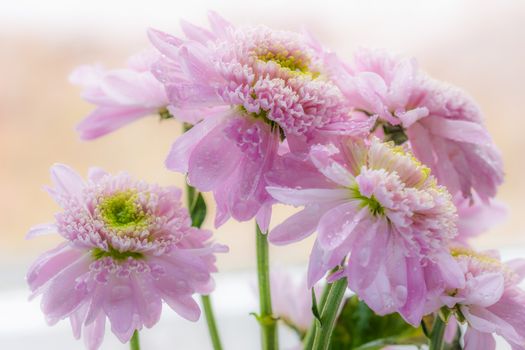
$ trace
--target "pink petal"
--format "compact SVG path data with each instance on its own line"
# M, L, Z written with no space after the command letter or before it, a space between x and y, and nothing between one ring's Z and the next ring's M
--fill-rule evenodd
M458 235L455 240L466 243L469 238L480 234L501 223L507 216L507 207L503 204L495 200L485 203L475 195L473 200L465 198L460 195L456 195L454 201L458 210L459 221L458 222Z
M178 56L178 48L182 45L184 41L178 38L171 35L155 29L149 28L147 32L148 37L150 41L160 52L168 57L176 59Z
M132 70L138 72L150 72L153 65L161 56L158 51L153 48L148 48L137 53L131 56L127 60L127 67Z
M492 334L478 331L472 327L468 327L464 337L464 350L496 350L496 345L495 340Z
M51 323L55 322L66 317L78 307L81 303L85 301L85 298L88 293L87 288L80 282L78 282L83 275L89 272L89 265L91 261L91 256L87 254L78 259L65 268L51 280L46 292L42 296L41 307L43 312Z
M416 327L421 323L424 311L424 304L426 300L427 290L425 285L423 272L419 258L407 258L407 300L404 306L400 309L400 313L407 322Z
M215 128L204 137L200 141L194 148L189 159L188 170L188 179L190 183L201 191L209 191L214 189L228 178L233 171L239 164L241 160L242 154L233 142L228 137L224 130L224 126L220 126Z
M424 164L433 169L434 169L435 165L435 157L433 152L432 139L430 135L428 130L423 127L420 123L416 123L407 129L407 135L409 138L414 153L419 160Z
M103 342L105 331L105 327L106 317L104 313L100 313L96 320L89 325L85 326L83 330L83 334L84 342L88 350L98 350Z
M182 30L188 39L197 41L202 44L206 44L209 41L214 41L216 38L212 33L205 29L192 24L186 21L182 20L181 19L180 23Z
M288 218L282 223L275 227L269 234L268 240L272 243L278 245L284 245L302 240L310 235L315 231L321 217L331 206L324 206L317 204L307 205L306 208Z
M375 222L371 222L364 233L359 235L354 242L348 265L349 273L349 285L353 290L358 291L365 289L373 282L381 265L383 264L386 253L387 238L386 221L378 220Z
M340 245L353 231L356 227L369 213L368 208L360 208L358 203L354 201L350 201L335 207L328 211L321 217L318 228L318 240L320 245L325 249L333 249Z
M90 167L88 170L88 178L90 181L97 182L101 180L104 177L109 175L110 174L101 168L97 167Z
M317 188L309 189L296 189L270 186L265 188L271 196L283 203L297 206L315 203L327 203L341 201L349 198L350 194L349 190L345 189L322 189L324 188L316 189Z
M487 309L482 307L472 306L468 307L462 306L461 310L466 319L472 327L481 332L492 333L496 333L503 336L508 341L516 343L522 342L523 338L519 336L510 324Z
M262 205L258 212L256 216L256 221L262 232L267 232L268 230L271 219L272 209L272 204L270 203L269 203Z
M497 302L501 297L504 291L504 276L500 273L485 273L471 279L467 282L468 294L465 303L475 305L482 307L487 307Z
M517 283L521 283L525 277L525 259L519 258L518 259L514 259L506 262L506 265L517 274L518 278Z
M165 162L167 168L171 170L186 173L188 170L188 165L190 157L197 144L226 118L225 114L217 116L209 116L186 132L175 141Z
M454 316L450 316L447 324L445 329L444 340L448 343L452 343L458 331L458 324L456 319Z
M162 302L160 296L155 289L153 283L150 278L146 278L142 276L135 276L133 279L134 288L133 289L135 294L134 298L137 310L141 320L147 328L151 328L159 321L162 309Z
M149 71L145 72L138 72L122 69L124 70L114 70L108 73L101 82L101 87L107 97L123 106L133 106L156 109L160 109L168 104L166 93L163 86Z
M317 240L316 240L312 249L309 259L307 275L307 284L309 289L313 287L327 272L327 268L324 264L323 258L325 253L321 247Z
M464 142L478 144L484 144L492 142L486 129L480 124L463 120L454 120L432 116L425 119L424 123L428 130L433 134L448 139L454 140L460 142Z
M446 289L461 289L465 287L465 278L461 268L458 264L456 260L448 253L443 253L435 255L436 264L443 282Z
M80 175L71 168L66 165L62 164L54 164L51 168L51 179L55 187L54 189L58 195L59 194L71 197L75 197L77 198L81 196L84 188L84 181Z
M157 112L157 108L131 107L98 107L77 125L76 129L80 134L80 138L84 140L91 140L107 134L140 118Z
M193 41L192 42L188 42L181 46L179 52L179 60L182 71L188 76L192 77L194 82L203 84L203 87L210 87L214 81L221 80L221 78L213 68L214 66L213 62L211 61L210 48Z
M136 306L134 295L134 289L129 279L122 279L117 277L110 281L109 282L108 290L103 304L103 308L111 324L111 330L119 339L123 343L128 342L133 332L133 317L136 312Z
M208 18L212 30L219 38L226 39L234 28L232 24L227 21L215 12L210 10L208 13Z
M200 318L200 310L199 306L194 299L189 296L173 296L165 296L164 299L169 306L176 312L181 316L190 321L195 322Z
M46 223L48 224L42 224L34 226L29 230L26 236L26 239L30 239L41 236L51 234L56 234L57 232L57 228L55 224L51 223Z
M31 266L28 271L26 279L33 294L36 294L40 292L40 288L62 271L68 266L72 264L86 253L72 248L66 243L60 245L56 248L45 253L38 258Z
M74 69L74 70L69 76L69 80L72 84L79 85L86 88L91 89L97 88L101 80L105 73L105 70L101 66L95 65L83 65Z
M310 156L314 164L320 172L333 181L338 184L345 187L349 187L353 185L355 181L354 176L345 168L339 163L332 159L330 151L328 150L326 146L312 146L310 153Z

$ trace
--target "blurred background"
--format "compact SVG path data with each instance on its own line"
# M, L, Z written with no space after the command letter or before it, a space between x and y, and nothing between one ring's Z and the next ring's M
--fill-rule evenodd
M206 25L206 10L213 9L235 24L264 24L275 28L293 30L308 29L327 46L347 59L358 46L385 48L416 57L421 67L433 76L464 88L478 101L485 115L487 126L503 154L507 178L497 197L509 206L509 215L506 222L475 241L479 248L502 248L507 256L525 255L525 164L523 160L525 120L522 107L525 96L525 2L520 0L481 1L477 0L403 1L246 1L175 1L153 0L142 2L98 0L84 1L3 1L0 7L0 192L3 198L0 202L0 341L4 349L28 349L29 344L38 343L41 349L82 349L82 343L73 341L65 323L48 330L38 309L38 301L26 303L25 270L38 254L54 246L61 240L57 237L44 237L28 241L23 238L31 225L50 221L58 208L41 187L50 183L48 168L55 162L67 163L85 175L89 166L96 165L113 172L123 170L151 182L183 185L184 177L164 169L163 162L172 142L182 130L176 121L159 122L158 118L145 118L98 140L87 142L80 141L74 127L93 108L79 98L80 90L67 82L68 75L76 65L98 62L111 69L122 66L128 56L148 46L145 31L149 26L180 35L178 23L181 18L199 25ZM225 274L218 277L218 311L234 317L238 314L244 316L255 308L250 287L238 281L251 280L255 260L253 223L230 222L216 230L216 240L230 246L230 253L219 256L218 265ZM169 335L153 329L144 335L149 348L206 349L205 327L201 321L197 328L177 320L170 312L166 317L180 326L181 332L171 341L179 347L167 346ZM308 240L285 248L271 247L271 262L277 266L293 266L300 270L305 264L313 241ZM227 349L253 349L252 337L258 337L255 321L249 320L246 333L238 333L233 322L225 328ZM272 221L273 226L293 212L294 208L278 207ZM127 348L110 336L103 349ZM213 207L205 226L212 228ZM233 308L225 302L228 297L237 305Z

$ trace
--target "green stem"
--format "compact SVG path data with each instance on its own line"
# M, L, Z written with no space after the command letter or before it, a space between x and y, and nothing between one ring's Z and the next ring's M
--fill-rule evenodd
M310 327L305 337L304 342L304 350L311 350L313 345L316 330L318 326L318 321L314 318ZM324 308L328 296L332 287L333 283L327 283L322 292L321 297L318 303L318 309L321 314Z
M139 334L138 330L135 330L132 337L131 338L129 343L130 345L130 350L140 350Z
M331 338L337 317L338 310L343 299L347 286L347 280L345 277L334 282L327 297L324 308L321 313L321 325L316 329L313 349L318 350L325 350L329 348Z
M201 295L202 304L208 327L210 336L214 350L222 350L222 346L215 319L211 302L209 295Z
M430 342L429 350L442 350L444 345L444 334L446 326L445 322L443 321L439 315L437 315L432 330Z
M272 308L270 287L269 264L268 243L266 234L261 231L258 225L256 225L256 241L257 263L259 289L260 311L258 318L261 328L261 332L262 350L271 350L278 349L277 323L272 313Z
M201 295L202 305L206 320L212 344L214 350L222 350L221 342L212 306L210 295ZM196 207L198 204L198 200L201 195L195 188L186 184L188 209L191 217L193 226L200 228L206 214L205 207L206 207L202 197L200 197L203 208L204 206L204 211Z

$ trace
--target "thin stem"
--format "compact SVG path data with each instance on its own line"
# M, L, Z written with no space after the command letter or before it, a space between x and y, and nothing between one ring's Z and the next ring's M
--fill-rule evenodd
M345 277L334 282L327 297L325 305L321 313L321 326L317 327L314 340L313 349L318 350L325 350L329 348L330 342L339 308L344 296L347 286L347 280Z
M211 302L209 295L201 295L202 304L208 327L210 336L214 350L222 350L222 346L215 319Z
M444 334L446 326L445 322L443 321L439 315L438 315L435 320L432 330L430 342L429 350L442 350L444 345Z
M129 343L130 345L130 350L140 350L139 334L138 330L135 330L132 337L131 338Z
M203 310L205 315L209 333L214 350L222 350L221 342L212 306L211 299L211 295L201 295L202 304ZM200 214L195 210L199 193L195 188L187 184L186 183L188 209L193 223L195 223L195 217ZM200 227L200 223L194 226ZM185 132L187 127L185 123ZM202 218L204 220L205 212ZM205 208L205 204L203 203L203 204ZM199 222L202 223L202 220Z
M304 342L304 350L311 350L313 345L315 334L318 324L317 320L314 318L310 327L305 337ZM333 284L328 282L324 288L318 303L318 309L321 314L326 303L327 298L329 294Z
M257 263L259 289L260 311L258 318L261 328L261 334L262 350L271 350L278 349L277 323L272 313L272 308L270 287L269 264L268 244L267 235L262 232L261 231L258 225L256 225L256 241Z

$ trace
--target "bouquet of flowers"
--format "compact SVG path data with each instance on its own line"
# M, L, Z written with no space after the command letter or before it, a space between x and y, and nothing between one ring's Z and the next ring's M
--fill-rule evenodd
M525 276L525 260L501 261L496 251L477 251L468 244L471 237L482 233L503 217L505 208L493 199L504 178L500 154L483 124L481 113L472 99L460 89L435 80L419 70L414 60L379 50L359 49L351 61L345 61L310 35L270 29L263 26L236 27L212 11L209 15L209 30L182 21L183 38L151 29L147 33L153 47L130 58L126 68L107 70L99 66L81 66L69 78L83 88L82 97L97 108L78 125L80 137L87 140L100 137L140 118L155 115L162 120L175 119L183 124L184 133L175 140L166 160L166 168L187 175L184 206L181 188L157 186L135 179L126 173L112 175L97 167L91 168L86 179L64 164L51 166L52 187L47 190L62 209L52 223L32 227L29 237L58 232L65 242L42 255L29 269L27 280L33 296L42 296L41 307L49 325L69 317L74 336L83 339L88 349L98 349L103 341L106 321L120 341L139 350L139 330L152 327L159 321L164 302L186 320L196 321L204 310L214 350L222 349L219 326L215 321L210 298L214 288L215 254L228 252L228 247L214 242L212 231L200 228L208 212L201 192L212 192L217 209L214 223L217 228L230 219L241 221L255 220L258 284L260 310L252 314L260 325L262 350L279 349L277 325L281 323L297 332L300 349L378 349L401 345L445 349L496 349L494 334L501 336L516 350L525 348L525 292L517 286ZM288 276L269 271L268 244L289 245L315 234L305 279L295 286ZM302 208L269 231L273 205L281 203ZM193 298L201 295L201 307Z

